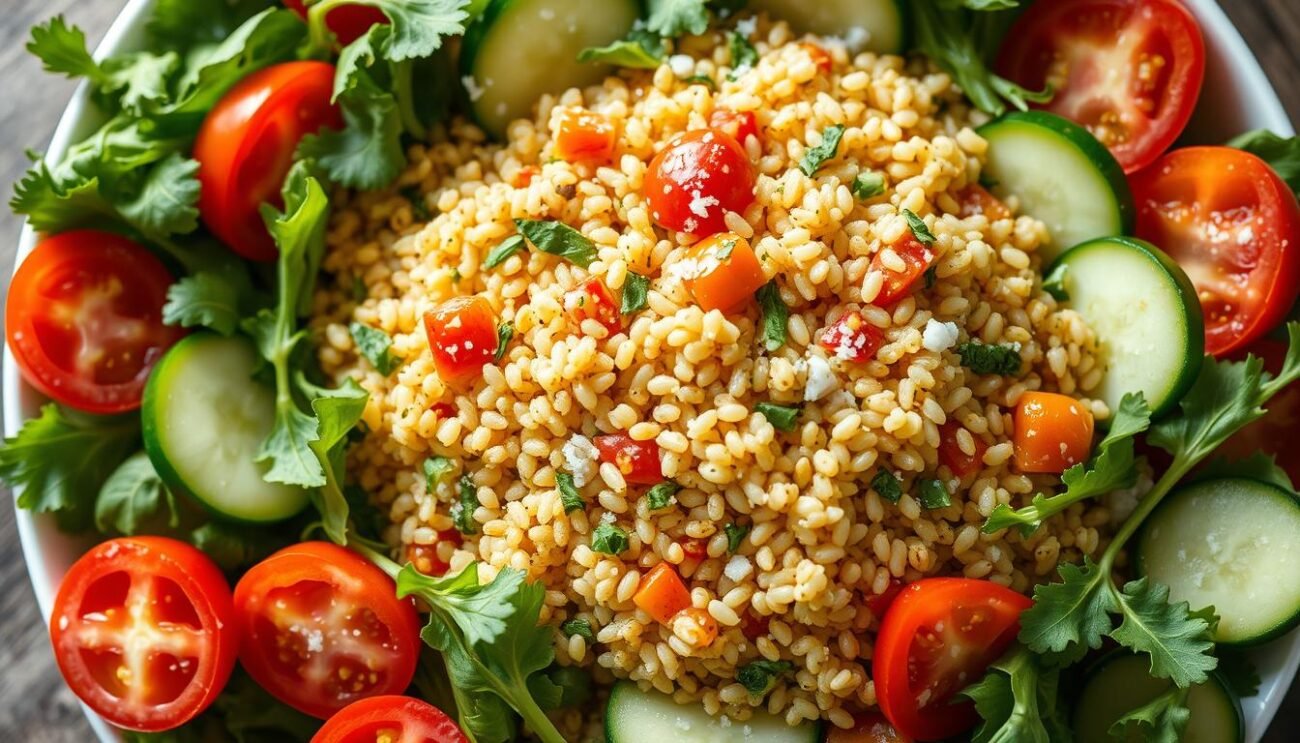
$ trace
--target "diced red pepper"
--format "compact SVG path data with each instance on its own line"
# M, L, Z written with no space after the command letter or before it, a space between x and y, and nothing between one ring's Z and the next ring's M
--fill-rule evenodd
M905 585L902 581L893 577L883 593L870 595L865 598L865 604L869 611L878 619L884 616Z
M769 630L770 618L765 616L758 616L751 613L746 613L742 618L740 627L742 633L748 640L753 641L762 636L768 634Z
M606 328L611 335L621 331L623 318L618 304L614 299L610 291L600 279L594 278L585 281L581 286L566 293L564 303L570 317L578 324L587 319L593 319Z
M460 546L463 542L463 537L455 528L436 532L437 539L433 544L425 545L409 544L406 549L406 559L421 573L432 576L443 576L448 570L450 565L438 556L438 545L443 542L451 542L456 546Z
M516 171L511 180L511 185L517 188L525 188L530 185L534 178L540 174L541 170L538 166L528 165L520 168Z
M799 46L804 49L821 72L825 73L829 73L832 68L833 60L829 52L821 46L808 42L799 43Z
M698 560L704 559L707 555L707 544L704 539L686 539L680 542L683 552L689 557Z
M424 320L430 348L438 374L446 383L457 384L477 377L482 367L493 361L498 345L496 318L489 302L481 296L455 297L425 313Z
M759 130L755 115L749 111L739 112L725 108L717 108L710 115L709 124L710 128L722 131L728 134L744 147L750 136L759 137Z
M957 439L958 431L964 427L955 420L948 420L940 429L940 444L938 450L939 458L942 463L948 466L955 476L962 478L979 470L983 467L983 457L989 447L982 439L972 434L971 438L974 442L974 455L967 455L958 444Z
M865 362L873 359L883 342L883 334L881 330L868 323L858 311L854 310L846 313L823 333L819 342L821 346L839 358L855 362Z
M456 408L451 404L446 402L437 402L430 405L428 409L435 414L438 419L444 419L456 416L457 412Z
M651 485L660 483L663 479L661 468L659 446L653 441L637 441L626 435L620 434L595 436L594 442L598 450L600 461L614 464L623 475L626 482L632 484Z
M554 134L555 142L554 155L568 162L588 160L597 161L608 161L612 157L616 142L616 130L613 122L605 115L588 111L569 109L559 114L559 120Z
M888 306L902 299L913 291L913 286L929 267L934 259L934 253L914 237L910 232L888 248L901 258L904 266L900 272L886 267L882 258L883 250L873 257L869 270L880 272L884 275L884 281L881 289L872 303L879 306Z
M724 231L703 240L690 249L690 261L694 262L683 281L700 307L707 312L716 309L728 314L740 312L754 301L754 293L768 281L760 263L748 240L734 233Z
M966 218L981 214L986 215L990 222L1009 218L1013 215L1008 207L985 188L977 184L970 184L958 194L957 199L961 207L960 216Z

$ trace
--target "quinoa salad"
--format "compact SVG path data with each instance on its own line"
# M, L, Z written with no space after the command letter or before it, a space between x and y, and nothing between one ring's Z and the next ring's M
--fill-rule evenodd
M0 478L22 490L17 504L98 539L62 580L50 629L56 659L74 693L131 740L493 743L640 740L795 742L1246 740L1240 699L1253 695L1251 651L1300 624L1300 503L1283 450L1300 392L1300 325L1285 322L1300 291L1300 205L1286 177L1300 141L1258 130L1222 146L1178 147L1206 71L1198 21L1176 0L1025 2L714 0L289 0L158 1L141 51L94 60L62 17L34 28L30 48L51 71L86 76L108 123L61 158L36 163L12 202L45 237L19 268L7 304L8 347L29 385L53 400L0 448ZM1105 86L1090 50L1131 56Z

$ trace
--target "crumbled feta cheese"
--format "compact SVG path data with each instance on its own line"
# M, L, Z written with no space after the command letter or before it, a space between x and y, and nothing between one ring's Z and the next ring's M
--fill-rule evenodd
M690 211L697 216L706 220L709 216L709 208L720 205L719 201L716 197L710 196L705 196L698 190L693 192L692 199L689 204Z
M466 75L461 78L462 83L471 102L478 101L484 94L484 89L480 87L474 77L470 75Z
M809 402L820 400L836 388L838 381L826 360L820 356L813 355L807 361L807 381L805 387L804 401Z
M732 556L724 568L724 575L733 581L738 583L753 573L753 567L749 558L745 556L737 554Z
M870 32L864 28L855 26L848 29L844 35L840 40L843 44L846 50L851 53L855 54L863 50L869 42L871 38Z
M752 36L756 31L757 21L757 17L751 17L737 21L735 28L736 32L747 38Z
M922 339L922 344L925 349L935 352L940 352L955 346L959 337L959 330L956 324L952 322L940 322L931 318L924 329Z
M562 446L562 452L565 462L565 469L574 477L574 484L579 487L585 486L595 475L598 452L593 442L588 438L580 434L575 434Z
M668 64L673 74L680 78L688 77L693 74L695 67L695 59L686 54L676 54L669 57Z

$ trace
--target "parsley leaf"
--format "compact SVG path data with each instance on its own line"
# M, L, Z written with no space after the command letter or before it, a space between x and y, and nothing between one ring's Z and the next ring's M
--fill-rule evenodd
M931 509L943 508L951 505L951 499L947 489L943 482L937 479L924 479L919 482L919 502L924 508Z
M169 287L162 313L164 323L185 327L204 326L225 336L233 335L247 312L253 289L244 263L233 261L211 269L201 270L184 277Z
M497 348L494 354L494 363L499 364L505 356L510 342L513 338L515 333L515 327L513 321L504 321L497 328Z
M434 456L424 460L422 467L426 480L426 492L432 495L436 493L437 484L454 471L455 465L451 459L441 456Z
M654 69L664 62L666 53L663 40L658 34L639 29L633 29L626 38L614 42L603 47L590 47L582 50L577 57L578 61L584 63L592 62L639 69Z
M794 671L795 665L789 661L772 661L760 658L737 668L735 679L752 695L762 697L773 689L780 678Z
M1110 591L1100 590L1109 577L1086 555L1082 566L1062 562L1058 569L1062 582L1042 584L1034 590L1034 606L1022 613L1019 639L1033 652L1054 655L1076 661L1089 649L1097 649L1114 625L1109 614L1119 608Z
M821 144L807 149L800 161L800 170L809 177L813 177L826 161L832 159L836 156L845 128L844 126L836 124L830 126L823 130Z
M582 636L589 642L595 642L595 636L591 624L587 619L575 618L566 621L561 624L561 630L566 637L571 637L575 635Z
M650 279L634 272L627 272L622 289L620 312L625 315L630 315L639 312L648 306L648 294L650 283Z
M97 103L110 113L123 109L136 114L142 113L169 97L168 81L181 62L179 56L171 51L161 53L137 52L118 55L97 63L87 50L84 33L77 27L67 25L62 16L56 16L47 22L33 27L27 50L41 60L46 72L61 73L71 78L86 77L93 86Z
M1208 673L1216 667L1217 659L1211 654L1215 645L1210 638L1210 624L1204 617L1191 613L1186 602L1170 604L1169 589L1144 577L1125 584L1117 598L1123 619L1119 627L1110 632L1110 636L1123 646L1149 654L1151 659L1151 674L1159 678L1169 678L1181 688L1204 681Z
M392 38L384 45L383 54L387 60L395 62L430 57L441 48L444 37L460 37L465 31L464 23L469 17L465 10L466 0L321 0L309 8L308 21L314 48L328 50L331 46L329 39L331 34L326 25L325 18L332 9L341 5L368 5L379 9L388 17Z
M872 171L858 173L851 185L851 191L858 200L866 201L886 193L884 174Z
M653 486L646 494L647 508L651 511L659 511L670 507L676 502L674 497L683 487L671 479Z
M757 50L743 34L734 31L728 34L728 45L732 69L728 77L731 80L735 80L743 71L751 68L758 62L759 58Z
M786 406L765 402L758 402L753 409L761 414L778 430L789 432L795 429L797 419L801 411L799 407L791 406Z
M907 209L903 209L901 213L907 222L912 233L916 240L926 246L930 246L934 244L936 240L923 219L913 212Z
M648 15L645 28L662 36L675 38L685 34L699 35L708 30L709 16L707 8L707 0L648 0Z
M450 509L450 516L456 529L463 534L471 535L478 533L479 529L478 525L474 518L474 513L480 504L477 494L477 490L470 475L464 474L458 482L458 500L453 503Z
M561 497L561 502L566 514L585 508L585 502L578 490L572 474L565 472L557 472L555 476L556 484Z
M535 246L540 250L565 259L583 268L588 268L597 259L597 251L593 243L580 232L561 222L516 219L515 223L520 232Z
M871 486L879 496L892 503L898 503L903 495L900 480L893 474L886 470L882 469L877 471L871 482Z
M997 374L1012 377L1020 372L1022 363L1019 348L1007 345L990 345L977 342L970 342L958 345L956 349L961 358L961 364L977 374Z
M1247 151L1263 159L1296 193L1300 194L1300 137L1284 138L1270 131L1261 129L1245 133L1228 141L1227 146Z
M990 743L994 741L1023 741L1027 743L1047 743L1069 739L1068 728L1058 697L1058 671L1041 668L1038 658L1018 644L992 665L982 680L959 693L975 702L976 709L983 721L973 734L972 743Z
M736 553L744 540L751 530L751 526L734 523L729 523L723 526L728 544L728 552L732 554Z
M1186 705L1189 689L1173 686L1154 699L1123 715L1111 725L1108 732L1114 740L1141 740L1150 743L1180 743L1184 731L1190 718L1190 711Z
M527 244L523 235L515 234L508 237L487 253L482 265L484 269L492 269L502 264L513 254L527 249Z
M613 524L601 521L592 532L590 540L590 546L595 551L617 556L629 548L629 540L626 532Z
M141 451L126 459L105 481L96 500L94 514L95 526L101 533L129 535L158 530L165 526L175 529L179 525L180 519L175 498L158 475L145 452Z
M787 330L789 314L789 310L781 296L779 288L774 279L759 289L755 294L762 312L762 337L765 348L769 351L775 351L787 342L788 338Z
M391 349L393 342L390 336L383 331L358 322L352 322L349 326L349 331L360 353L380 374L387 376L400 365L401 358L395 355Z

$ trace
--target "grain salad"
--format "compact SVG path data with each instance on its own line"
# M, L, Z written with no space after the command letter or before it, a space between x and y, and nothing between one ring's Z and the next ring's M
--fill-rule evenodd
M750 29L759 56L749 68L731 69L725 30L690 39L667 64L540 99L535 118L510 123L505 143L491 145L474 125L455 120L431 145L416 145L395 189L353 194L333 216L312 325L327 374L356 379L370 393L363 418L367 435L352 453L357 479L391 518L390 544L456 571L476 560L483 581L505 566L517 567L547 587L541 621L553 624L559 662L592 667L598 679L629 678L738 721L762 704L791 723L820 718L847 729L855 712L876 704L868 668L878 619L864 600L926 575L982 577L1022 592L1104 544L1109 515L1102 505L1075 506L1026 539L1011 530L982 535L979 527L998 503L1019 505L1054 481L1012 469L1011 409L1027 390L1069 393L1103 422L1111 411L1089 395L1102 380L1094 335L1082 318L1042 290L1038 278L1047 229L1031 216L969 207L969 187L978 183L987 144L973 129L988 117L971 108L949 78L922 60L855 52L837 39L797 37L786 24L759 19ZM762 134L743 143L759 174L752 206L723 216L727 230L747 240L789 311L786 343L769 350L757 303L733 314L701 310L686 289L696 237L655 227L642 191L650 159L679 134L704 127L718 108L754 113ZM435 371L422 316L441 302L464 294L486 298L499 321L514 324L505 353L466 384L447 384ZM598 253L586 269L540 250L517 251L493 269L482 266L488 254L516 233L515 219L562 221L590 239ZM903 211L918 215L933 238L933 272L918 291L884 308L875 303L884 278L871 261L902 262L891 248L913 229ZM658 445L662 479L680 485L668 506L651 512L644 485L630 484L615 462L598 462L592 439L606 433ZM592 277L618 297L632 272L650 279L644 307L614 332L593 319L575 321L568 296ZM605 116L617 132L615 156L607 163L568 162L555 156L552 134L567 111ZM663 561L676 566L696 610L661 624L632 601L646 573ZM883 335L874 359L858 362L816 343L829 327L853 311ZM387 332L405 365L389 377L358 355L349 326L355 322ZM963 366L959 345L971 342L1015 348L1022 364L1015 375L979 374ZM737 668L757 658L793 664L764 699L736 681ZM810 177L799 163L834 126L844 127L836 154ZM976 467L962 476L940 459L941 430ZM790 430L780 430L756 408L763 402L799 408ZM594 548L593 533L604 524L626 536L625 549ZM423 462L437 455L456 468L429 490ZM883 193L862 200L852 187L861 173L881 176ZM572 476L584 507L567 512L556 476ZM892 503L871 484L879 471L899 478L902 494ZM938 479L951 504L925 508L920 486ZM452 516L472 507L472 534L456 530ZM557 629L572 618L587 621L591 635ZM468 506L460 494L462 474L472 489Z

